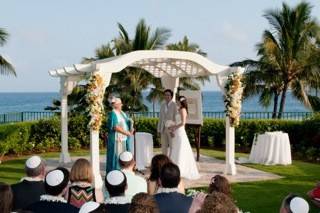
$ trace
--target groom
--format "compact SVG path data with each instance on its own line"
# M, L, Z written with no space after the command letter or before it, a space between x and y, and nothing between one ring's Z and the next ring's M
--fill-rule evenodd
M168 120L175 121L175 118L177 111L176 103L172 101L173 95L173 91L167 88L164 92L164 97L165 101L162 104L160 109L159 122L157 127L157 131L161 138L161 143L162 153L166 155L168 155L168 149L171 145L171 138L172 140L170 133L168 129L165 125Z

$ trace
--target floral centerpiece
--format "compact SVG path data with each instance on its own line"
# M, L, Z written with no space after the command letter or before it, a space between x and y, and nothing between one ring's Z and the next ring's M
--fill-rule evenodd
M239 125L241 109L242 96L243 92L243 88L241 80L242 80L242 76L241 74L236 72L229 75L225 86L226 93L224 97L225 106L225 110L226 114L229 118L231 127L235 127Z
M91 76L87 85L87 90L86 101L88 105L87 111L90 117L90 121L89 122L88 127L93 129L94 130L99 130L102 123L102 121L104 114L104 108L103 104L104 92L105 92L104 87L104 82L102 77L98 74L95 74Z

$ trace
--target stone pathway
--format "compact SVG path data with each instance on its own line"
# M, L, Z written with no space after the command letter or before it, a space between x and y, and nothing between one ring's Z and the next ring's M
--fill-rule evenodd
M242 182L257 181L278 179L282 177L271 173L265 172L247 167L237 164L236 166L237 170L237 174L233 176L229 175L225 175L223 174L225 165L224 166L225 161L202 155L200 156L200 161L197 163L201 177L200 179L196 180L184 180L186 188L194 187L207 186L213 176L219 174L224 176L231 182ZM59 165L59 159L55 158L47 159L46 162L49 169L52 169L58 166L64 166L70 170L72 166L74 161L81 157L72 157L72 162L65 165ZM104 178L105 174L104 168L106 167L105 156L101 154L100 159L101 159L100 164L101 174ZM148 177L149 173L149 169L143 171L145 177ZM89 161L89 157L83 157L88 159Z

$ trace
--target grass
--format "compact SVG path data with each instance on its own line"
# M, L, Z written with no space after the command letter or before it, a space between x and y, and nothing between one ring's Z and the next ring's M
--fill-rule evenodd
M282 179L256 182L238 183L232 185L233 195L240 209L253 213L256 212L262 213L279 212L280 205L282 200L287 194L292 192L306 198L306 192L313 188L316 182L319 181L320 173L320 165L316 164L299 161L293 161L293 164L289 166L268 166L251 164L247 164L246 166L268 172L271 172L284 177ZM0 182L14 183L20 180L24 175L24 164L28 156L23 156L15 159L3 162L0 166ZM215 158L224 159L224 153L225 152L205 149L201 149L201 153ZM75 152L71 152L71 156L84 156L89 155L89 151L85 150ZM45 153L40 156L47 158L59 157L59 153ZM236 157L247 157L247 154L240 153L236 153ZM311 212L318 212L312 204L310 204L311 208ZM101 154L106 153L102 149Z
M257 212L262 213L279 212L282 200L288 193L294 193L307 199L306 194L309 190L313 188L320 178L320 165L316 164L299 161L293 161L293 164L288 166L269 166L253 164L246 164L246 166L260 170L277 174L283 177L282 179L266 181L239 183L232 184L233 195L240 209L244 211L248 211L252 213ZM201 150L201 153L213 157L224 159L224 152L209 150ZM313 205L309 202L311 208L310 212L320 212ZM237 153L235 157L246 157L246 154Z

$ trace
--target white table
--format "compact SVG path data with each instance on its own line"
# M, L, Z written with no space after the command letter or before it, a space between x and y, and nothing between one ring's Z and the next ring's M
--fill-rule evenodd
M136 143L136 167L138 170L142 170L146 169L145 167L149 166L151 162L153 155L153 138L152 134L143 132L137 132L135 133Z
M288 134L278 131L276 132L268 132L259 135L254 139L252 147L249 158L249 162L267 165L273 165L277 164L286 165L290 165L292 162L291 158L291 154L290 143Z

